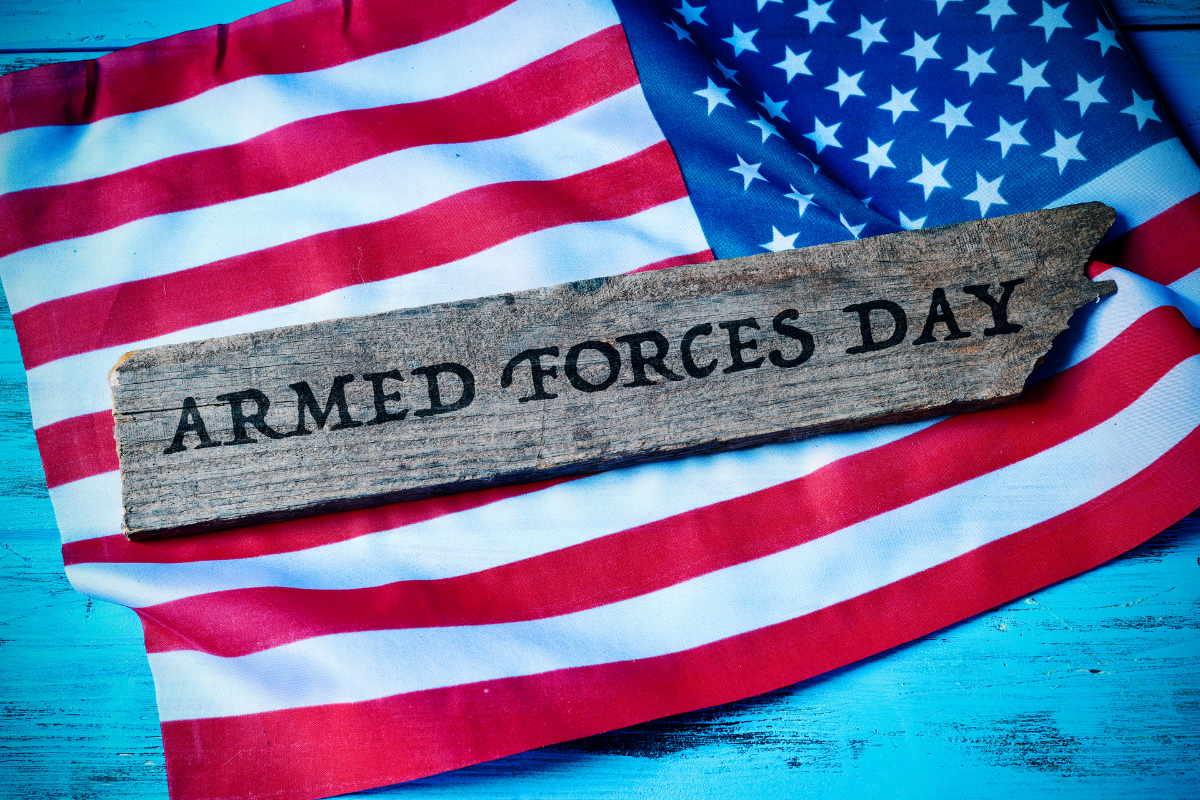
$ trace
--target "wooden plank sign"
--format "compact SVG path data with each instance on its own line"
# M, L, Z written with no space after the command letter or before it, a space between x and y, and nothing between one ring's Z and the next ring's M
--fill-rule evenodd
M578 282L535 290L136 351L123 357L111 372L116 437L121 464L126 536L138 539L218 529L487 486L590 471L678 455L735 448L988 406L1018 397L1026 377L1078 306L1115 291L1113 282L1092 283L1083 270L1089 254L1115 217L1109 206L1092 203L801 249Z

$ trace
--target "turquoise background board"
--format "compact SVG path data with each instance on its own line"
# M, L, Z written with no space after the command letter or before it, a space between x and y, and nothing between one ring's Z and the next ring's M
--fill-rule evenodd
M617 798L734 797L762 795L825 798L1195 798L1200 797L1200 514L1192 516L1109 564L873 658L761 697L612 732L356 796ZM153 688L136 616L130 610L80 596L68 585L31 425L23 370L7 304L0 307L0 796L20 798L166 798L166 783ZM103 54L117 47L234 19L273 5L269 0L127 0L115 2L0 0L0 71ZM1200 5L1193 0L1123 0L1116 9L1131 43L1193 151L1200 154Z

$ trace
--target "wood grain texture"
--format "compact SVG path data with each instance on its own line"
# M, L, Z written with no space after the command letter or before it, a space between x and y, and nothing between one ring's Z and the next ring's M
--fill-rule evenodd
M1200 25L1200 6L1193 0L1107 0L1122 27L1126 29L1133 27L1178 28L1190 25Z
M1026 378L1078 307L1116 289L1113 283L1092 283L1085 274L1086 258L1116 216L1107 205L1091 203L845 242L561 285L537 290L136 351L123 356L110 374L127 536L141 538L199 532L499 484L576 474L680 455L755 445L984 407L1019 396Z

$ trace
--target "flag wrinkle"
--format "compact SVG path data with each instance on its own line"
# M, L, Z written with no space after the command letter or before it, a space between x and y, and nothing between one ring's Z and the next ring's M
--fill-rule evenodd
M335 112L426 100L451 94L487 82L619 22L611 8L596 2L580 4L562 25L534 27L529 20L545 13L552 0L518 0L489 17L435 39L372 55L316 72L253 76L166 106L98 120L82 127L55 125L0 133L0 162L10 167L0 175L0 191L9 192L100 177L171 156L245 141L289 122ZM51 160L36 158L39 153L64 150L71 152L71 159ZM512 45L501 50L487 48L490 42L507 39Z
M158 277L211 262L247 255L323 235L385 221L487 186L554 182L612 165L664 141L645 104L639 88L633 87L538 128L521 133L473 142L426 145L382 155L299 185L199 209L143 218L108 231L19 251L0 260L14 315L48 300L146 278ZM28 274L29 266L45 258L62 264L64 270L53 285ZM627 119L626 126L611 126L605 122L611 114ZM396 192L396 175L405 175L405 193ZM322 201L335 204L322 214ZM144 254L162 248L157 259ZM124 260L113 253L127 253Z
M86 62L61 62L29 70L28 77L0 76L0 95L5 101L7 114L0 121L0 132L49 126L89 124L99 120L177 103L221 86L254 76L321 70L377 53L431 39L486 18L514 0L436 0L390 7L362 2L352 31L342 27L342 4L325 0L293 0L227 25L226 55L219 70L214 70L216 43L214 26L128 47L96 59L108 78L85 119L82 112ZM45 91L44 86L62 86L62 94ZM159 73L171 75L172 80L162 80Z
M244 142L176 155L89 180L19 191L0 196L0 216L12 233L0 245L0 257L43 244L78 238L120 226L136 219L209 206L302 184L381 155L424 145L472 142L525 132L557 120L636 85L636 74L620 27L614 25L492 81L448 96L413 103L352 110L305 118L265 132ZM190 176L202 173L212 176L203 182L191 182ZM78 208L86 203L93 211L79 216Z

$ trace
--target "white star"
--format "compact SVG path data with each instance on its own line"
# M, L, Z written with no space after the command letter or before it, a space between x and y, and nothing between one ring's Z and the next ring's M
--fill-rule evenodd
M685 39L695 44L695 43L690 34L686 29L682 28L672 20L664 23L668 27L677 35L677 41L681 41Z
M815 193L805 195L797 190L793 185L789 184L789 188L792 190L791 193L783 195L786 198L798 201L798 216L802 218L809 205L815 204L813 200Z
M975 190L962 199L977 202L980 207L980 218L985 217L989 206L995 204L1008 204L998 192L998 187L1004 176L1002 175L991 182L985 181L981 174L977 172L977 185Z
M787 79L784 83L789 83L796 74L813 75L806 65L806 60L812 51L807 51L801 54L796 54L791 51L789 47L785 46L785 60L772 65L787 72Z
M725 67L719 60L714 60L713 63L727 80L730 80L740 86L740 82L734 77L738 70Z
M1022 88L1026 102L1035 88L1050 87L1049 83L1043 78L1043 72L1048 64L1048 60L1036 67L1031 66L1022 58L1022 75L1008 83Z
M1103 75L1094 81L1090 82L1084 80L1081 75L1077 73L1077 91L1066 97L1065 101L1078 103L1080 107L1080 115L1083 116L1091 104L1108 102L1099 92L1099 87L1104 79Z
M800 232L785 237L775 226L772 226L773 237L771 242L759 245L763 248L771 252L778 252L795 248L795 241Z
M878 146L868 136L867 143L868 148L866 153L853 160L867 164L869 171L869 178L873 176L879 167L895 168L895 166L888 156L888 152L894 140Z
M901 227L907 230L922 229L928 217L924 216L916 219L910 219L902 210L899 213Z
M988 59L995 48L994 47L983 53L978 53L968 46L968 54L967 61L955 68L956 71L963 71L968 73L969 77L969 86L973 84L978 75L983 73L994 74L995 70L988 64Z
M1129 114L1137 118L1138 130L1141 131L1147 119L1151 119L1161 122L1160 117L1153 111L1154 99L1150 97L1144 99L1140 97L1136 90L1132 90L1133 104L1127 108L1123 109L1120 113L1125 114Z
M771 3L778 3L782 4L784 0L757 0L757 10L761 13L766 4Z
M990 0L985 6L976 12L977 14L989 16L991 20L991 29L994 30L998 22L1003 16L1016 14L1009 5L1009 0Z
M708 103L708 115L711 115L715 108L719 105L726 105L734 108L734 104L726 97L730 89L717 86L711 78L707 79L708 86L704 89L693 92L693 94L698 95L706 99Z
M841 106L849 96L865 96L865 93L858 87L859 78L865 73L861 71L855 75L849 77L839 66L838 71L838 81L824 88L839 94L839 106Z
M919 71L925 60L932 59L941 59L941 56L934 50L934 46L941 34L935 34L931 39L924 39L918 34L914 32L914 42L913 47L908 50L900 54L915 58L915 70Z
M682 4L680 8L674 9L683 17L685 24L697 23L707 25L707 22L702 19L701 14L708 6L692 6L685 0L681 0Z
M808 22L810 34L812 33L816 26L823 22L834 23L834 20L828 15L828 10L834 0L821 4L817 3L816 0L808 0L807 10L797 13L796 17L804 19Z
M872 200L873 200L873 196L865 198L862 198L861 201L864 205L865 206L869 207Z
M899 119L900 115L906 111L918 111L919 109L912 104L911 99L916 90L915 88L906 93L901 93L895 86L891 86L891 97L889 101L877 107L892 112L893 124Z
M931 122L945 125L946 138L947 138L957 126L974 127L967 119L965 113L971 102L969 102L960 107L953 106L948 100L944 100L944 113L932 119Z
M932 165L923 154L922 157L922 172L908 181L922 186L924 190L924 199L928 200L933 190L938 187L951 188L949 183L945 180L942 173L947 163L948 159L937 165Z
M736 24L732 24L732 36L721 40L730 44L733 48L735 57L739 55L745 50L749 50L753 52L759 52L757 47L753 43L752 39L757 34L758 29L747 32L741 31Z
M945 6L949 2L961 2L961 0L934 0L937 4L937 13L940 17L940 15Z
M830 126L825 126L820 122L819 118L814 118L815 127L813 132L803 135L815 143L818 154L827 146L831 146L841 148L841 144L836 138L836 131L840 127L841 121Z
M1052 8L1046 1L1042 0L1042 15L1030 24L1031 27L1042 27L1045 33L1045 41L1049 41L1054 31L1060 28L1068 29L1072 27L1064 18L1065 13L1068 3L1064 3L1061 7Z
M744 184L744 191L746 191L753 180L760 180L767 181L759 174L758 169L763 163L747 164L738 153L739 166L728 169L743 176Z
M855 239L859 238L861 231L865 228L866 222L856 226L851 226L843 214L839 214L839 219L842 225L852 234Z
M1087 160L1080 152L1077 145L1082 133L1068 139L1060 134L1055 130L1056 145L1042 154L1047 157L1056 158L1061 175L1068 162L1072 160L1086 161Z
M848 34L848 38L854 38L860 40L862 48L862 53L866 53L871 44L877 42L886 43L887 39L881 35L881 30L882 26L886 20L886 17L874 23L869 22L865 16L860 15L860 29L853 33Z
M785 99L777 102L772 100L764 91L762 101L757 101L759 105L763 107L772 118L780 118L786 121L790 121L787 116L783 113L782 109L789 101Z
M1097 24L1098 30L1084 39L1095 41L1101 46L1102 58L1110 47L1115 47L1118 49L1124 49L1116 40L1115 30L1109 29L1104 26L1101 20L1097 19Z
M993 141L1000 144L1002 152L1002 158L1006 156L1010 147L1014 145L1029 145L1022 135L1021 131L1027 119L1011 125L1000 115L998 132L986 138L987 141Z
M760 129L762 137L762 142L766 142L769 137L773 135L783 138L775 126L764 118L759 114L757 120L749 120L747 123Z

